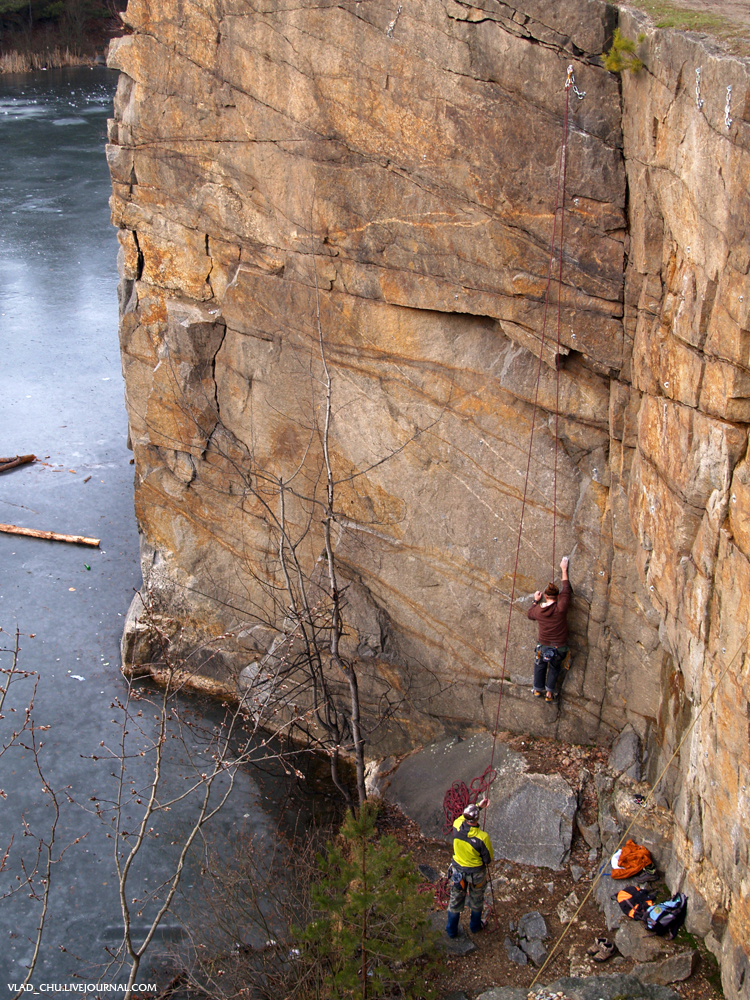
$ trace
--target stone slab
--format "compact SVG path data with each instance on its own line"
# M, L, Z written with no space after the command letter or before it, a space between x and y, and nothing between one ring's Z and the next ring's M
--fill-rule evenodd
M445 821L442 805L444 796L455 782L465 782L468 786L474 778L482 774L490 762L493 739L487 734L478 734L465 739L453 738L424 747L407 757L390 777L390 784L384 793L386 799L398 807L418 824L425 837L439 838L445 836L443 829ZM498 778L491 797L496 799L506 777L524 774L527 766L522 756L497 743L494 765L498 772Z
M639 737L631 725L627 725L622 731L612 746L609 758L609 768L617 774L625 773L636 781L640 780L641 745Z
M684 981L692 975L697 958L697 951L690 949L665 958L660 961L638 964L633 967L632 974L645 983L653 983L661 985L667 985L671 983Z
M535 939L544 940L550 936L546 923L542 915L537 911L531 911L520 918L518 924L518 932L519 936L530 940Z
M671 949L666 939L648 931L641 922L625 918L615 936L615 943L620 953L627 958L632 958L639 962L648 962L664 954Z
M548 954L547 950L542 942L538 937L531 939L521 939L520 944L521 949L531 960L535 966L541 967L546 959Z
M500 799L495 798L488 813L486 830L491 836L497 855L520 863L559 870L568 859L572 837L573 820L576 808L576 795L564 779L558 775L529 774L504 786Z
M437 948L445 954L457 956L464 956L476 950L476 945L460 926L457 937L451 939L445 931L446 921L446 911L437 911L430 916L431 923L434 929L441 933L437 942Z
M504 946L509 959L511 961L515 964L520 966L524 966L528 963L528 959L526 953L514 943L510 937L506 937L504 941Z
M607 929L611 931L617 928L627 919L616 900L612 898L623 885L614 880L607 874L603 874L595 887L595 898L605 918Z
M598 822L595 822L590 825L585 824L580 813L576 817L576 825L581 835L588 846L593 850L598 850L601 846L601 839Z
M560 992L574 1000L614 1000L625 997L629 1000L679 1000L679 995L666 987L650 984L644 984L631 975L612 975L608 976L593 976L584 978L564 977L547 986L539 986L530 992L528 988L508 987L495 987L477 996L476 1000L526 1000L530 997L542 998L546 995L553 997Z
M485 828L492 841L495 857L522 863L559 869L567 858L570 848L576 804L575 793L561 776L529 773L525 759L499 742L495 746L494 765L497 775L489 791L490 804L486 811ZM472 780L482 774L492 757L492 738L487 734L479 734L463 740L454 738L427 746L407 757L392 776L385 796L419 825L423 835L434 838L446 836L443 830L445 819L442 806L444 796L455 782L464 782L468 787Z

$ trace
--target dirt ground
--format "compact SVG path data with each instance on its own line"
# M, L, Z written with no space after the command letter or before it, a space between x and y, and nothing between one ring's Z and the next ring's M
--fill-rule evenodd
M467 956L443 958L436 985L438 998L462 990L471 1000L492 986L543 986L563 976L630 973L635 962L616 953L605 963L596 963L585 953L599 935L612 939L592 894L586 898L598 869L598 862L589 860L589 847L575 833L569 865L560 872L497 860L490 871L495 885L495 916L482 934L471 936L478 949ZM573 788L578 788L583 768L591 775L606 765L607 752L597 748L555 743L549 740L503 734L503 742L525 755L533 771L562 774ZM536 983L537 969L530 963L522 968L509 960L504 944L506 937L515 939L510 930L511 921L516 925L521 915L537 909L545 919L552 938L545 942L551 957ZM452 855L446 842L423 839L417 826L392 806L384 804L378 825L410 850L417 865L428 865L441 875L445 875ZM683 929L676 938L675 944L697 948L700 956L695 973L685 982L671 985L672 989L686 1000L719 1000L722 996L716 963L712 955ZM556 907L573 892L584 902L577 918L565 933ZM585 783L582 810L587 824L597 817L592 780ZM570 867L578 865L586 873L574 883ZM663 883L654 884L662 899L670 894ZM468 931L468 908L462 917L462 927ZM579 969L571 971L571 958Z

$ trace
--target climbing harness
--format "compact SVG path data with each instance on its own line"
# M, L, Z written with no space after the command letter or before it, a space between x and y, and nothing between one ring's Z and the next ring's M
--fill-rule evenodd
M586 94L577 88L572 63L568 66L565 86L565 105L562 141L560 151L550 252L545 290L541 337L530 433L511 590L508 606L508 617L502 661L499 696L494 727L490 763L481 776L472 780L468 788L464 782L455 782L445 795L443 806L446 819L444 832L449 833L455 820L469 802L477 802L481 794L487 792L496 775L494 766L501 702L506 671L507 659L525 511L527 502L541 374L544 355L548 313L558 229L558 212L560 217L559 228L559 266L557 274L558 291L555 366L556 371L554 472L553 476L552 535L552 565L554 578L556 538L559 387L563 252L565 193L570 95L571 89L580 101ZM492 909L494 914L494 890L491 881ZM497 930L497 917L495 913L495 926Z

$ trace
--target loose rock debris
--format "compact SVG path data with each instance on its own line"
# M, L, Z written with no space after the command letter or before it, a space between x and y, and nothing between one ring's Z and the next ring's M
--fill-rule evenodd
M563 992L558 992L554 993L545 988L541 988L528 993L527 1000L573 1000Z

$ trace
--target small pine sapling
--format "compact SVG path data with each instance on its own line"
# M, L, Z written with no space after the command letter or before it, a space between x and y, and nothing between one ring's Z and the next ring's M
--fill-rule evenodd
M608 53L602 55L602 61L605 69L613 73L621 73L628 70L632 73L636 73L642 69L644 65L642 60L636 54L636 46L645 40L645 34L638 34L637 42L622 35L619 28L615 28L612 45Z
M342 828L339 843L328 844L326 856L319 856L320 879L310 892L315 918L298 934L306 957L317 965L331 1000L391 996L396 988L403 1000L428 1000L434 992L425 982L427 967L433 965L436 937L429 918L433 896L417 892L420 881L410 854L402 855L397 840L391 836L379 837L375 825L377 808L366 802L355 815L349 814Z

